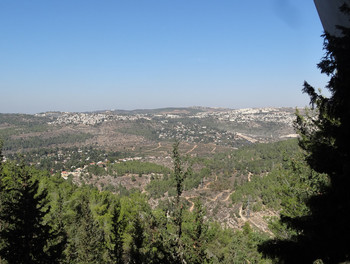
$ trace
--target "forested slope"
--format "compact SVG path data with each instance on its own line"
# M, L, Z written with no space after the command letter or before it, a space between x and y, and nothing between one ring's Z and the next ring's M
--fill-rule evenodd
M110 165L117 172L115 177L131 172L136 174L154 172L165 176L151 180L146 192L141 193L141 189L126 193L102 191L91 185L87 185L82 182L78 185L64 179L58 174L53 174L9 160L1 164L1 253L3 258L9 260L9 254L17 254L14 243L33 243L24 241L12 241L13 237L7 236L8 232L22 232L16 227L21 223L25 223L26 219L18 212L27 210L17 198L28 191L32 193L32 204L43 209L39 212L27 212L34 215L33 221L49 232L41 235L43 254L37 258L54 259L59 263L178 263L183 260L189 263L243 263L247 261L254 263L268 263L257 250L259 244L271 237L271 232L263 233L247 215L248 209L252 213L268 209L276 212L284 206L292 209L294 204L302 205L304 201L302 195L295 199L294 192L305 192L305 196L312 192L308 178L311 173L297 157L299 151L294 140L269 144L254 145L225 154L216 155L213 159L181 157L177 151L173 155L173 168L168 168L136 161ZM240 208L245 216L239 220L243 227L239 229L233 229L217 222L212 214L208 214L207 199L203 194L192 198L193 205L186 202L185 195L198 188L203 178L212 181L209 194L216 190L220 192L220 181L225 183L228 178L238 179L229 183L233 191L230 199L226 199L227 207ZM153 193L155 182L162 185L170 195L162 198L163 202L157 207L150 207L149 199L158 195ZM274 223L273 230L278 236L287 229ZM10 219L6 207L17 205L19 210L12 211ZM36 230L32 230L31 237L37 237ZM194 179L198 179L193 187L189 187ZM42 261L32 259L34 264ZM247 196L251 200L248 207ZM294 215L300 212L290 211ZM94 175L99 172L89 171ZM249 172L250 178L245 178ZM301 178L296 175L306 175Z

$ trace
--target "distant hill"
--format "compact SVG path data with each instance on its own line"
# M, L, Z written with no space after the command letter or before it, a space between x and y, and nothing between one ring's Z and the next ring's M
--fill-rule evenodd
M210 153L215 146L225 149L237 148L248 144L260 142L272 142L295 136L293 125L295 117L293 108L269 108L229 109L202 107L189 107L187 108L170 108L150 109L101 111L77 113L61 112L46 112L33 115L17 114L0 114L0 136L4 141L4 152L10 152L23 151L37 147L45 148L73 146L92 146L104 149L123 150L127 149L141 154L155 148L160 143L165 146L170 145L176 139L194 147L192 154ZM170 149L166 147L158 151L167 151Z

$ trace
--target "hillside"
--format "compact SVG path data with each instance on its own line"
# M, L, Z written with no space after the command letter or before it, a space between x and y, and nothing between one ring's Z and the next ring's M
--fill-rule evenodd
M183 143L184 151L192 154L201 155L220 152L257 142L271 142L295 136L293 131L294 109L290 108L277 108L243 109L238 110L196 107L192 108L171 108L152 110L118 111L105 111L85 113L72 113L50 112L33 115L13 114L0 114L0 136L4 141L4 153L11 153L39 148L48 148L74 146L80 147L89 146L110 151L121 151L145 156L158 155L163 155L170 152L172 144L176 138Z
M296 172L291 161L299 161L300 151L296 139L286 139L294 136L292 127L294 116L292 109L252 109L236 110L201 108L193 109L163 109L150 111L77 113L44 113L35 115L1 114L0 132L4 142L5 161L23 161L47 175L42 181L50 186L53 206L57 207L61 200L55 200L60 197L68 203L66 219L70 219L75 209L69 208L77 202L75 196L84 193L89 197L94 216L106 233L111 232L105 225L109 221L110 213L106 208L116 199L124 201L121 206L126 218L131 219L136 215L158 220L162 222L169 212L176 213L174 201L179 193L174 175L174 161L173 152L175 139L180 141L179 149L183 171L188 171L182 183L182 190L179 198L184 214L184 228L190 228L185 231L191 237L190 223L199 210L203 210L202 219L207 225L208 238L207 251L214 263L222 263L222 259L240 261L248 254L253 254L250 258L260 262L261 256L257 251L257 245L269 237L278 235L280 228L270 219L276 219L287 203L293 202L303 205L303 201L293 201L293 192L303 193L309 188L300 182L300 175L307 177L308 172ZM129 219L124 240L125 245L131 244L130 234L135 223ZM144 232L154 232L151 219L149 224L143 223ZM228 252L230 247L237 248L240 255L231 256ZM64 228L74 237L70 230L71 222L67 221ZM164 224L157 232L174 232L164 229ZM301 162L297 168L307 168ZM123 251L130 252L130 248L126 246Z
M150 204L153 208L162 207L168 196L174 195L173 183L170 174L172 167L172 146L175 139L180 141L180 152L187 157L188 164L192 164L193 172L192 176L185 180L183 198L186 202L189 210L193 210L194 201L199 198L204 204L210 218L228 227L239 228L247 221L245 208L248 197L242 197L233 204L231 197L237 188L257 177L262 177L281 164L284 153L291 155L297 151L296 141L277 142L294 136L293 131L294 110L290 108L273 108L233 110L197 107L193 108L171 108L151 110L119 111L103 111L87 113L72 113L50 112L33 115L9 114L0 114L0 137L4 139L4 155L10 159L17 159L17 153L22 153L21 158L41 169L60 174L64 178L79 185L90 184L102 190L108 190L125 196L138 191L148 195ZM256 227L267 232L267 223L262 217L275 213L260 203L253 207L263 211L259 214Z

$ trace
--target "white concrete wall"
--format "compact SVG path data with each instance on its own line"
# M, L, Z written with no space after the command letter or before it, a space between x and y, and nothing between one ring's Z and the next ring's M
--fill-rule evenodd
M350 27L349 17L345 15L341 12L340 13L339 8L344 2L347 3L350 7L350 0L314 0L316 7L322 23L324 30L332 35L340 36L341 32L335 28L336 25L340 25L348 27Z

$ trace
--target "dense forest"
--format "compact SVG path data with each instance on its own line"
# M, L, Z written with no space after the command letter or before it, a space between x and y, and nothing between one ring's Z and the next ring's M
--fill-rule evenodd
M79 187L64 180L60 177L19 163L8 161L1 164L1 249L2 263L17 263L185 263L237 263L251 253L251 259L261 260L261 256L256 250L257 244L268 236L253 231L248 225L241 232L223 228L217 224L205 220L205 210L198 200L192 213L185 209L183 202L180 198L183 188L183 180L192 172L183 169L182 159L174 146L174 170L171 174L175 184L176 194L169 202L168 209L151 210L144 195L138 192L122 197L107 191L99 191L95 188L87 185ZM231 249L239 246L239 255L230 255ZM241 245L244 240L246 245Z

